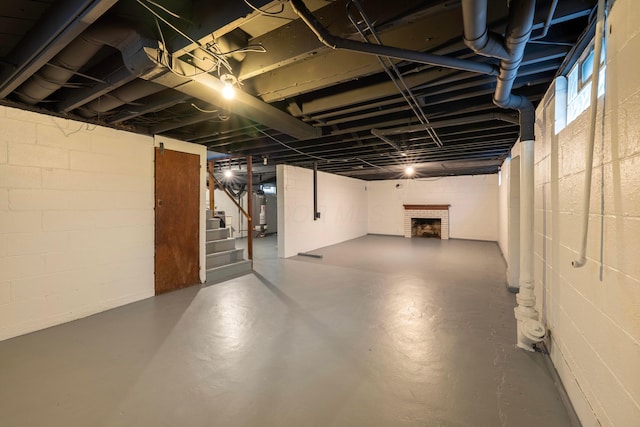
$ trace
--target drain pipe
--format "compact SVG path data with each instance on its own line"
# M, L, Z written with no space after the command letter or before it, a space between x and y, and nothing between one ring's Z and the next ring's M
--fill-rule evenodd
M317 171L318 173L317 165L317 161L314 161L313 166L313 206L314 204L313 211L314 209L313 217L314 222L320 218L320 214L318 211L318 204L317 181Z
M521 155L520 200L520 261L519 292L516 297L518 305L514 310L517 323L517 347L534 352L533 345L543 339L546 333L545 327L538 321L539 315L535 308L534 277L533 273L534 231L534 137L535 111L532 104L527 98L511 93L533 26L535 11L535 0L511 0L509 19L503 43L505 56L498 45L501 44L499 37L489 32L486 20L487 0L462 0L462 6L465 35L465 43L478 54L500 59L500 71L493 100L496 106L519 110Z
M493 65L455 58L377 44L352 40L338 37L329 33L325 27L317 20L306 6L302 0L289 0L291 6L293 10L314 33L322 43L331 48L352 51L370 55L386 57L413 62L489 75L498 75L498 69Z
M594 53L590 100L590 118L585 156L585 174L582 217L582 236L580 250L578 259L572 261L573 268L579 268L585 265L588 235L590 204L592 177L596 121L598 97L599 73L602 49L602 43L604 34L605 4L605 0L599 0L598 3Z
M487 23L487 14L488 6L486 0L478 0L480 1L471 0L465 1L463 0L462 5L463 9L464 39L465 45L471 49L477 54L494 58L505 59L509 59L510 57L506 50L501 36L488 30Z

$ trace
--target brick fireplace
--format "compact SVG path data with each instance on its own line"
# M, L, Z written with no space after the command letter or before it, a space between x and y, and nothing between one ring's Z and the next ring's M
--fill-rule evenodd
M412 235L412 219L417 219L421 218L430 219L440 219L440 227L441 239L449 239L449 209L450 205L404 205L404 237L410 238Z

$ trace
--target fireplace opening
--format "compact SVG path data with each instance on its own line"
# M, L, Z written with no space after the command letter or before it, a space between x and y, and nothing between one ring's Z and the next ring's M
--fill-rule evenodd
M437 238L441 238L441 218L411 218L411 237Z

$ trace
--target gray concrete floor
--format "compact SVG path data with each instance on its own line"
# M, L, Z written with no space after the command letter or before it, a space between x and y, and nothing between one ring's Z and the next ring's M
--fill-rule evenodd
M455 240L407 239L400 237L368 236L319 250L322 260L300 257L283 260L275 256L275 236L256 241L255 273L213 286L191 288L153 298L70 323L0 343L0 425L5 426L371 426L571 426L571 422L542 355L524 352L515 347L514 296L505 290L505 266L496 243Z

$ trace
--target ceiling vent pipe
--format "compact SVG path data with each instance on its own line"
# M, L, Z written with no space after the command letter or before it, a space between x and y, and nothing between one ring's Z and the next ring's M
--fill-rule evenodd
M509 18L505 36L503 42L497 34L488 32L486 16L487 6L487 0L462 0L462 7L465 43L473 50L479 54L500 59L500 71L493 100L496 105L502 108L517 109L520 113L520 140L525 141L534 139L534 130L535 112L533 106L529 100L522 96L512 94L511 91L524 55L524 51L532 30L535 11L535 0L511 0ZM503 45L503 49L499 48L498 45Z
M140 65L127 60L136 57L137 50L145 45L143 37L134 29L126 25L101 23L91 27L67 46L28 80L17 89L18 98L22 101L29 104L37 104L65 85L81 67L85 65L103 46L110 46L121 51L125 64L130 71L136 72Z
M313 15L306 6L302 0L289 0L293 10L314 33L323 44L333 49L339 49L413 62L488 75L498 75L498 69L494 65L482 63L461 59L405 49L341 38L330 34Z
M131 104L138 100L165 90L164 86L145 80L137 79L110 92L86 104L85 106L78 109L78 113L85 118L94 117L112 110L125 104Z

